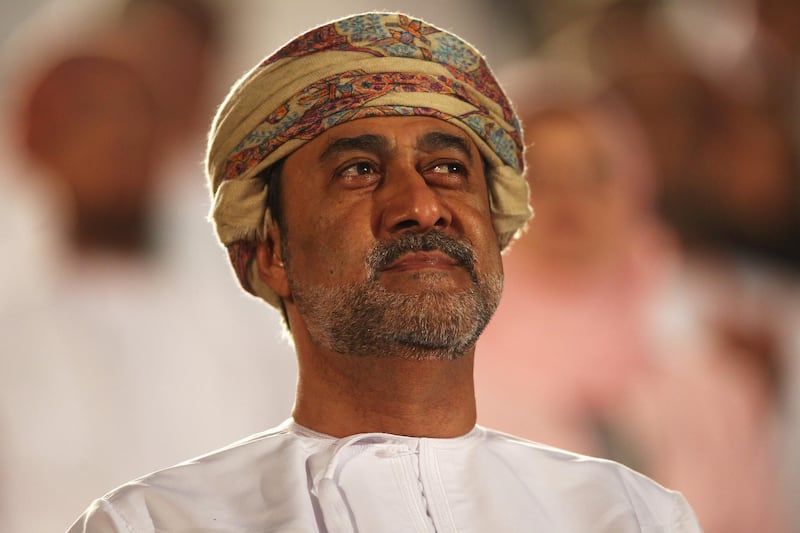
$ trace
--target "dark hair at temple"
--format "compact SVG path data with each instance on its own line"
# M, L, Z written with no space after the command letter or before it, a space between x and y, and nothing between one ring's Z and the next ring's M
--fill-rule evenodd
M268 186L266 203L267 215L271 218L273 223L277 226L281 236L281 252L284 259L287 253L286 248L286 227L284 223L283 208L281 198L282 182L281 178L285 157L264 170L259 174L259 178ZM285 306L282 299L280 299L280 308L282 320L287 330L291 332L291 328Z
M274 223L278 225L282 236L285 230L284 225L283 211L281 199L281 191L282 187L281 180L282 169L284 164L285 158L283 158L261 172L259 176L268 187L266 206L268 210L268 214L272 219Z

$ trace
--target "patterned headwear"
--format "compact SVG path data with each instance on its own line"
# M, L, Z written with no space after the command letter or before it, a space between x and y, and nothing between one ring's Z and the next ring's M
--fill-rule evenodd
M220 239L227 249L242 287L278 307L280 299L260 279L253 259L257 242L264 239L273 219L266 212L267 184L262 172L329 128L359 118L386 116L431 116L454 124L469 134L488 163L490 204L494 226L503 249L527 222L531 215L524 171L522 134L518 118L483 57L477 50L457 36L402 14L369 12L328 23L299 36L258 65L236 83L218 111L210 131L207 167L213 198L212 216Z

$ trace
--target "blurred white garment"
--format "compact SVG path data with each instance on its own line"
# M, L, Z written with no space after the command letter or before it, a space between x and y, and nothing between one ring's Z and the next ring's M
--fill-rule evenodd
M155 254L146 259L131 260L101 256L76 258L64 253L57 239L59 229L45 198L17 195L2 199L16 208L3 211L3 275L0 316L0 530L20 533L65 530L93 498L128 480L272 426L287 416L293 399L296 363L291 345L283 336L278 314L241 291L205 217L208 201L200 167L188 166L192 179L176 179L165 193L164 233Z

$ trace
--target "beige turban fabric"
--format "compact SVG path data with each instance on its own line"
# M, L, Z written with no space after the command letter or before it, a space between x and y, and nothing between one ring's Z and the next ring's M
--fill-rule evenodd
M522 134L518 118L480 52L457 36L400 13L366 13L325 24L294 39L250 71L236 83L218 111L210 131L207 168L213 199L212 216L220 241L227 247L233 266L244 289L279 307L279 297L260 280L255 267L254 254L257 242L263 239L272 221L266 210L267 186L262 172L332 126L361 118L384 116L431 116L458 126L471 136L488 163L490 204L494 227L503 248L524 227L531 215L524 171Z

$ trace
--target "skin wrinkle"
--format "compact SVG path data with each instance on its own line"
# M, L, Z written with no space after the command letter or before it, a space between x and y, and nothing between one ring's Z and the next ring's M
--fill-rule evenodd
M468 159L470 163L474 162L468 143L464 138L446 133L442 132L430 132L419 139L416 145L417 149L424 152L433 152L450 149L453 149L459 152Z
M379 135L371 134L366 134L353 137L346 137L333 140L320 155L320 161L324 162L339 154L357 150L382 155L389 153L389 143L385 138Z
M324 162L341 153L358 150L382 156L392 155L393 151L390 143L384 136L372 134L366 134L353 137L344 137L333 140L321 154L320 161ZM461 137L442 132L431 132L424 135L417 141L416 148L424 152L433 152L451 149L459 152L471 162L473 162L473 157L466 140Z

